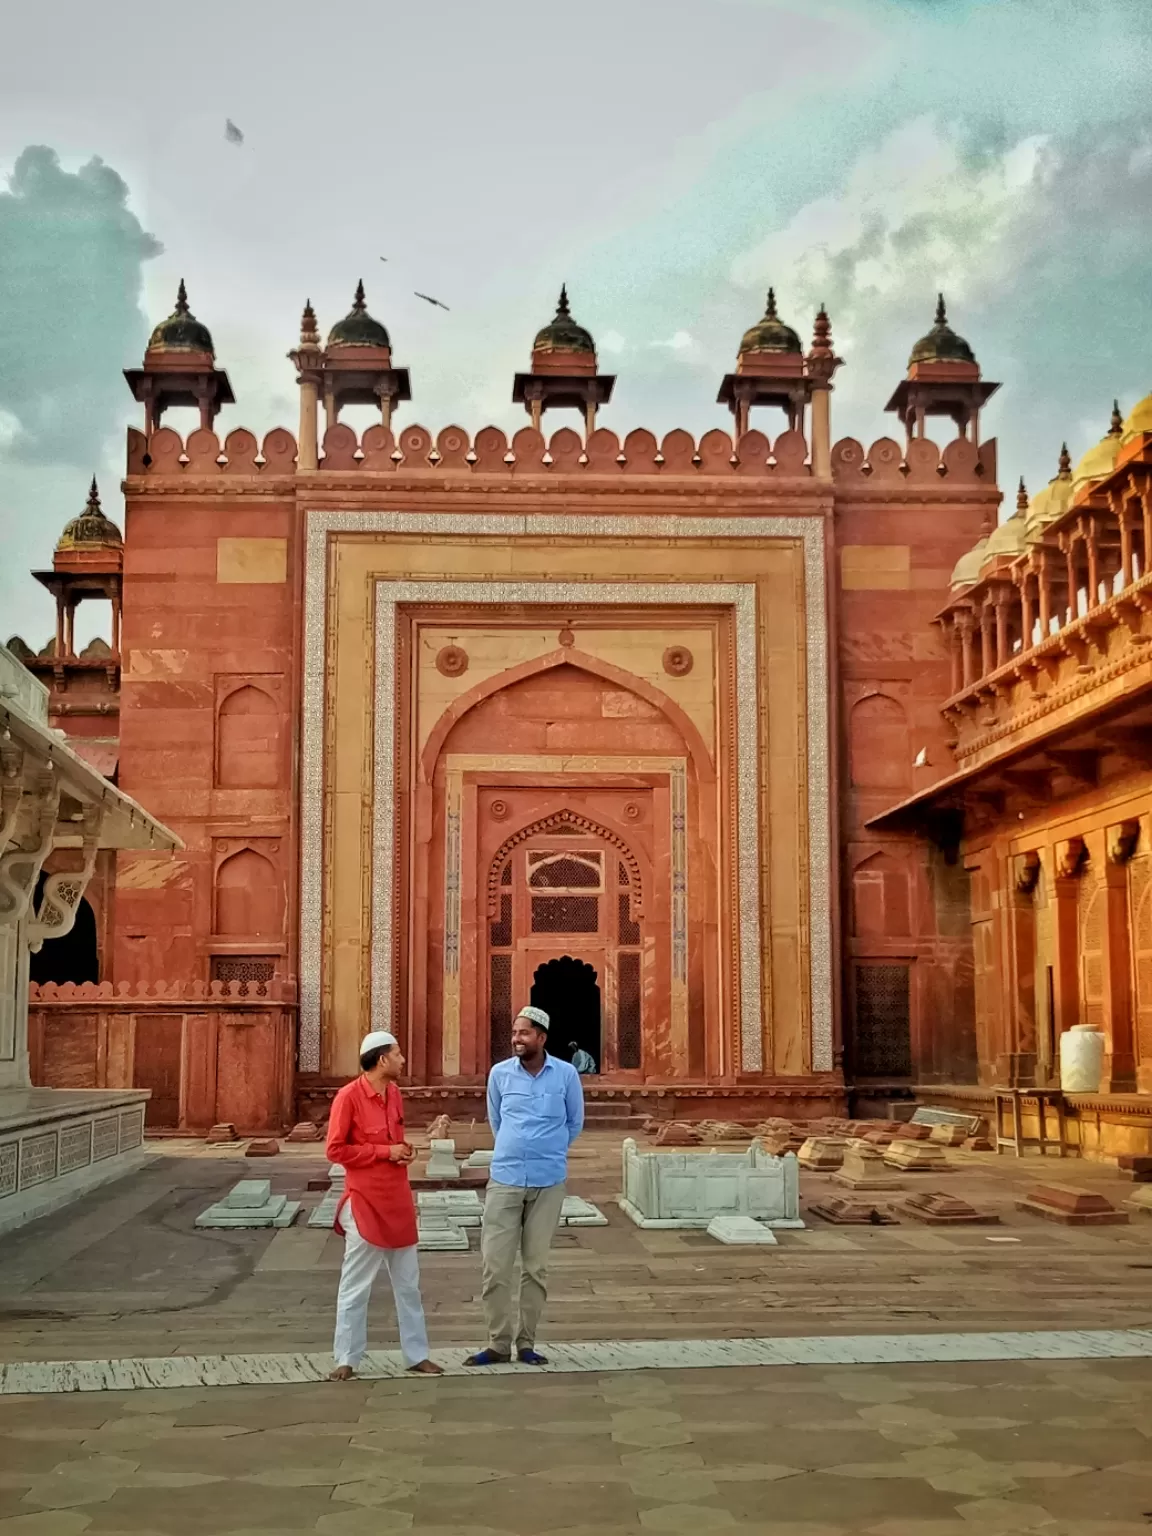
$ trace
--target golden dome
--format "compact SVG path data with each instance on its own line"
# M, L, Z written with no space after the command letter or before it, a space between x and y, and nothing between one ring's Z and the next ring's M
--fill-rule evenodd
M1124 421L1122 427L1121 444L1127 443L1142 433L1152 433L1152 394L1149 394L1137 403Z
M1021 477L1015 512L1011 517L996 526L985 542L982 561L982 566L996 556L1016 556L1024 550L1026 535L1026 516L1028 500L1024 481Z
M1071 503L1073 486L1070 456L1066 444L1062 444L1057 475L1032 498L1026 517L1025 531L1027 544L1035 543L1042 538L1047 527L1062 516Z
M1118 402L1114 402L1110 431L1097 444L1083 455L1072 475L1072 490L1073 496L1087 484L1103 479L1112 472L1121 442L1122 421Z
M986 536L960 558L953 571L950 583L952 590L970 586L978 581L985 557L985 553L989 540Z
M82 513L67 523L56 546L57 553L79 548L95 549L120 547L123 541L119 528L105 516L100 505L97 483L93 476L86 505Z

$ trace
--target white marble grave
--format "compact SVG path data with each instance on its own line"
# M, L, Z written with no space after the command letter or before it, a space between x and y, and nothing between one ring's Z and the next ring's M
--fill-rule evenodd
M726 1245L777 1245L777 1240L773 1231L768 1227L746 1216L736 1215L715 1216L708 1225L707 1230L709 1236Z
M568 1195L563 1202L560 1219L560 1226L605 1226L609 1223L601 1210L596 1206L580 1197Z
M430 1154L427 1165L421 1177L425 1179L439 1181L460 1179L460 1168L455 1159L455 1143L451 1140L434 1139L429 1142Z
M300 1202L289 1201L285 1195L272 1195L270 1180L244 1180L236 1184L222 1200L211 1206L197 1217L195 1224L197 1228L258 1228L273 1227L282 1228L291 1226L301 1208Z
M464 1168L469 1169L490 1169L495 1153L491 1150L476 1150L464 1161Z
M796 1156L790 1152L779 1158L765 1153L757 1143L744 1153L685 1151L640 1151L634 1139L628 1137L622 1145L623 1191L619 1199L620 1208L636 1223L644 1228L704 1229L716 1215L744 1215L773 1227L803 1229L799 1208L799 1176Z
M445 1191L420 1191L417 1196L418 1215L421 1224L430 1216L443 1216L460 1227L480 1227L483 1214L483 1205L475 1188Z
M418 1236L418 1247L419 1251L465 1252L469 1250L468 1232L456 1221L441 1214L421 1213L419 1217Z

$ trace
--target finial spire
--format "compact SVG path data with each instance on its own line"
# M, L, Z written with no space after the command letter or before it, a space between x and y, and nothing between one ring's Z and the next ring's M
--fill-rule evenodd
M307 299L302 314L300 332L300 346L320 346L320 337L315 313L309 299Z
M93 474L89 490L86 509L90 512L101 512L101 508L96 477Z
M366 296L362 278L358 282L354 297L353 312L363 312L366 308Z
M570 314L570 308L565 282L561 289L557 309L557 315L562 315L566 316Z
M823 300L814 321L813 351L826 352L832 351L830 320Z
M778 319L775 291L774 287L770 287L768 291L765 318L772 319Z
M1016 504L1017 514L1022 515L1028 511L1029 500L1024 477L1020 476Z
M1058 461L1058 476L1063 477L1070 476L1072 467L1070 453L1066 442L1063 442Z
M947 318L945 300L942 292L938 294L938 299L935 316L935 323L941 325L947 323Z
M175 308L175 313L180 314L185 314L189 313L189 307L185 282L182 277L179 283Z
M1119 405L1118 400L1114 399L1110 425L1110 431L1108 435L1113 436L1120 435L1123 425L1123 420Z

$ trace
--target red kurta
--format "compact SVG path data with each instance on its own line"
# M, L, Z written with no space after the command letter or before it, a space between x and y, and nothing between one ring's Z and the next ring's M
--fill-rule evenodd
M387 1083L383 1097L361 1076L341 1089L335 1097L330 1116L326 1152L328 1159L346 1168L345 1195L337 1210L335 1229L343 1235L339 1213L348 1197L354 1197L354 1218L361 1237L375 1246L390 1249L408 1248L418 1242L416 1213L406 1165L389 1161L389 1148L406 1140L401 1092L394 1082Z

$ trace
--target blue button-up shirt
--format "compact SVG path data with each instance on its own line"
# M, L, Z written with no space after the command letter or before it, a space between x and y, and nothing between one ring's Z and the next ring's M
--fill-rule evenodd
M583 1128L584 1112L583 1091L580 1078L571 1064L548 1055L541 1071L533 1076L515 1056L492 1067L487 1084L488 1118L496 1141L490 1176L494 1182L515 1187L542 1188L563 1183L567 1176L567 1150Z

